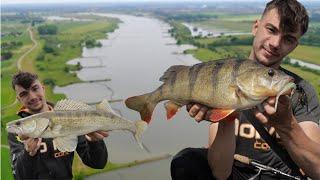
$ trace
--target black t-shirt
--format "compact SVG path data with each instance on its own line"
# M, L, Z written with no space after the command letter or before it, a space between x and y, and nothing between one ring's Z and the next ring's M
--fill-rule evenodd
M250 158L258 161L264 164L280 170L287 173L290 173L290 169L284 164L272 150L269 146L260 136L248 119L255 119L252 110L246 110L241 113L239 119L236 119L236 152L234 153L246 156ZM300 77L284 69L280 69L289 75L295 78L295 83L297 84L297 88L295 92L292 97L292 107L293 113L298 122L308 121L312 121L319 124L320 114L320 107L318 99L315 91L311 85ZM278 135L273 127L266 127L270 134L278 140L280 140Z

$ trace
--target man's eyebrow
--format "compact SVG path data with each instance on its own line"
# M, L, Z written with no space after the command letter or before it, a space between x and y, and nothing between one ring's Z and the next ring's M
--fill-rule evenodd
M288 38L292 38L297 41L299 40L294 36L289 34L286 34L288 35L284 35Z
M26 93L27 93L27 90L25 90L21 92L20 91L19 96L21 96Z
M277 27L270 23L267 23L266 26L269 26L278 31L280 30L277 28Z
M39 86L38 84L33 84L35 85L32 85L29 89L36 87L40 87Z

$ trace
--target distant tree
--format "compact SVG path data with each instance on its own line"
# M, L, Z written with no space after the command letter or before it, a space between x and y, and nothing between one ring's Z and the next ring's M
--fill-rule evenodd
M42 53L40 53L36 58L37 61L43 61L45 59L45 55Z
M5 52L1 51L1 60L6 60L11 58L13 54L11 51L7 51Z
M37 28L39 33L39 34L44 35L52 35L57 34L58 30L57 26L53 25L49 25L45 24L47 25L42 25Z
M43 50L47 53L53 53L55 50L51 47L47 45L46 44L43 48Z
M47 78L43 80L43 83L46 85L48 85L52 87L55 86L55 81L54 80L50 78Z
M85 45L87 48L100 47L103 45L99 42L98 42L94 39L88 39L86 40L85 41Z

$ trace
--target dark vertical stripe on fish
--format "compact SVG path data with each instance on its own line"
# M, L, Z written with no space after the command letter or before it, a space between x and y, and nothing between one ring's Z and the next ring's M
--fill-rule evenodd
M232 77L231 82L234 83L236 79L236 78L238 75L239 69L241 65L244 61L245 60L241 60L237 59L233 65L232 75L231 79Z
M176 71L172 71L171 74L171 76L168 82L170 87L171 92L173 92L176 80L177 76L177 72Z
M216 84L219 77L218 78L218 73L219 73L222 67L225 63L224 61L218 61L217 63L216 61L214 68L213 66L212 74L212 78L211 76L212 81L213 91L215 90Z
M197 64L191 67L188 73L189 81L189 96L190 98L193 93L193 91L198 75L199 71L200 71L205 64L206 63L199 63L201 64Z

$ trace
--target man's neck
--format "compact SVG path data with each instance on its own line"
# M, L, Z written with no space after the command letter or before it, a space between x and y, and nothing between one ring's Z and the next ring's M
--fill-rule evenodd
M32 114L36 114L44 112L50 111L51 109L47 103L46 102L43 106L43 108L38 111L33 111L29 109Z
M257 62L261 64L263 64L257 59L256 55L255 55L253 50L252 49L248 58L249 59ZM281 61L280 63L274 64L273 64L267 67L271 67L276 69L280 69L280 67Z

